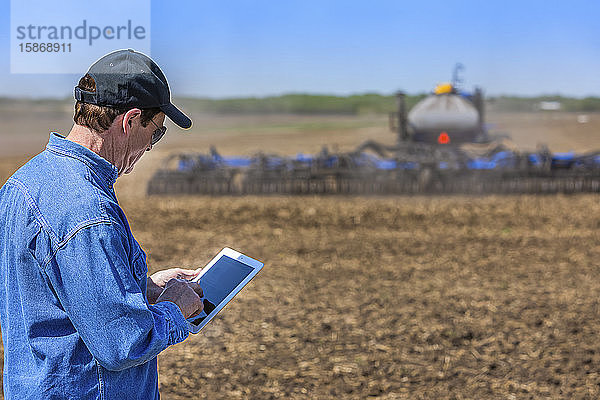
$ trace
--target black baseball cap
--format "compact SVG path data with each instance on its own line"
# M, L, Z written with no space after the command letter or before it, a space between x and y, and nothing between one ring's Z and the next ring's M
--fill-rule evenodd
M155 62L147 56L132 49L113 51L102 57L91 65L87 73L96 81L96 92L86 91L76 86L74 93L75 99L82 102L103 106L141 108L159 108L178 126L188 130L192 125L192 120L171 103L170 92L166 77Z

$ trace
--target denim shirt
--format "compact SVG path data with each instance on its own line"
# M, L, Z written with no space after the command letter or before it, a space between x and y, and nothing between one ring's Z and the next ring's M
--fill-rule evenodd
M112 187L118 175L116 167L90 150L53 132L46 148L17 171L0 189L0 319L4 349L4 393L6 399L158 399L157 355L169 346L183 341L189 333L186 321L180 310L174 303L166 302L150 305L146 299L147 257L134 238Z

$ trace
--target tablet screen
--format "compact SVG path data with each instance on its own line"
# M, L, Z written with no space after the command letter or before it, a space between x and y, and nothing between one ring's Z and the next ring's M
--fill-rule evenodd
M205 317L213 311L244 279L253 272L253 268L243 263L226 256L222 256L201 276L198 282L203 290L204 296L203 300L204 304L204 312L200 313L200 318L194 318L193 324L198 325L203 321Z
M253 268L231 258L226 256L222 256L205 274L201 276L199 282L204 294L204 298L216 305L217 305L231 293L253 270Z

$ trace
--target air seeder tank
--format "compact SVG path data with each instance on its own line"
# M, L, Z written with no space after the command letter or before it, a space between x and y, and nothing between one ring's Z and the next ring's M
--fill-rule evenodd
M483 127L483 110L480 90L476 90L473 95L469 95L457 93L451 84L439 84L433 93L415 105L408 114L407 119L408 134L413 141L436 144L459 144L485 141L486 137Z

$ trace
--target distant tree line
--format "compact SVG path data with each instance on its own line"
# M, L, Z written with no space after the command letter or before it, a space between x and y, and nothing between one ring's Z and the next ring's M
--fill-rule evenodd
M182 104L184 108L190 111L221 114L341 114L352 115L375 114L385 114L397 110L396 97L392 95L368 94L341 96L301 94L288 94L279 96L217 99L203 98L191 98L177 99L178 104ZM562 111L577 112L600 112L600 97L573 98L556 95L529 97L506 96L490 97L486 98L488 109L503 112L526 112L537 111L541 102L548 101L560 102ZM41 105L52 107L67 107L73 103L73 99L55 100L40 99L32 100L0 97L0 107L7 105L17 106L29 104ZM407 108L409 109L419 101L426 97L426 94L406 95Z
M183 99L184 104L197 110L209 113L236 114L254 114L258 113L271 114L341 114L354 115L387 113L396 110L396 101L395 96L387 96L376 94L367 94L344 96L297 94L287 94L282 96L258 98L204 99L195 99L191 98ZM426 95L412 95L407 97L407 106L411 107Z
M201 99L188 98L183 100L188 107L202 112L224 114L345 114L350 115L373 114L384 114L397 110L396 97L392 95L367 94L343 96L298 94L287 94L287 95L259 98ZM539 102L550 101L560 102L562 111L579 112L600 112L600 97L574 98L559 96L518 97L514 96L487 97L488 107L501 112L529 112L539 110ZM426 94L405 96L408 110L427 95Z
M558 102L561 106L559 110L573 112L600 112L600 97L573 98L556 95L554 96L524 97L508 96L493 97L488 99L491 106L498 111L514 112L525 111L537 111L541 102Z

